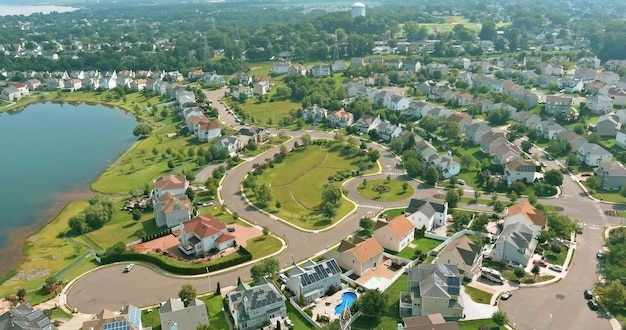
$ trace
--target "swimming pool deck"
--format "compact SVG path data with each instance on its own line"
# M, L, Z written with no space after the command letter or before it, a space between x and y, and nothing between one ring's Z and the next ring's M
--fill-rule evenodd
M335 307L341 303L343 293L350 292L354 292L358 296L359 294L351 289L345 289L337 292L329 297L324 297L320 298L320 301L316 302L312 309L313 313L313 317L314 321L318 315L324 315L329 317L331 321L339 318L339 315L335 315Z

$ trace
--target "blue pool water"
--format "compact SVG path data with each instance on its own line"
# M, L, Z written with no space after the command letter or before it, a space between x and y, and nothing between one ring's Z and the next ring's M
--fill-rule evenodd
M339 315L343 312L345 308L350 308L357 297L355 293L351 292L346 292L342 294L342 299L341 304L337 305L335 308L335 315Z

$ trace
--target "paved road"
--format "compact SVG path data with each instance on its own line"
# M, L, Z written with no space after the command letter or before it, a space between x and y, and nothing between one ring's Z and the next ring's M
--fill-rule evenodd
M540 201L545 204L556 205L564 208L564 213L581 222L586 232L579 238L573 262L569 270L567 278L555 284L539 288L527 288L517 291L509 301L503 302L500 307L507 312L511 321L519 329L576 329L580 328L609 329L609 322L601 315L588 309L581 292L595 283L598 273L595 251L604 244L599 234L604 226L620 223L620 218L606 217L603 212L610 209L626 209L624 206L603 204L588 198L573 179L568 177L564 181L560 198ZM281 266L287 266L335 244L343 238L354 233L358 228L358 219L364 216L372 217L384 207L405 206L407 201L384 203L363 199L354 192L354 187L363 180L355 180L346 184L350 198L365 206L359 208L345 220L330 230L323 232L304 232L272 218L246 204L239 190L240 183L245 175L252 167L253 162L247 162L228 172L222 187L222 194L225 204L243 218L262 226L268 226L274 234L284 238L289 244L287 250L278 256ZM182 283L192 283L201 293L209 290L207 278L193 279L177 279L160 275L146 268L137 266L130 274L121 274L121 266L102 268L78 281L68 294L68 303L84 312L95 313L104 308L115 309L125 303L145 305L157 302L176 295ZM249 279L249 266L218 274L211 274L212 290L218 280L223 288L235 284L238 277ZM396 157L374 143L369 145L380 150L383 173L371 178L386 177L387 173L398 172L395 167ZM235 120L217 100L225 91L219 90L206 93L219 112L220 118L227 125L236 126ZM419 186L413 197L431 197L441 189ZM310 134L313 138L328 137L327 133L299 131L288 133L296 138L304 134ZM549 161L537 148L532 151L548 164L548 168L559 168L557 161ZM470 205L469 207L490 211L485 205ZM276 152L272 150L258 157L264 159ZM466 196L470 196L472 192L465 192ZM140 282L135 276L141 277Z

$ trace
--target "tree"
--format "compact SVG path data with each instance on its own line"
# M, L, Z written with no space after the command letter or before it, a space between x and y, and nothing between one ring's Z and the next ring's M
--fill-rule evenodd
M504 211L504 207L501 201L500 200L496 200L493 205L493 208L494 212L499 213Z
M364 314L370 317L377 318L386 310L387 300L388 302L388 296L384 293L377 290L368 290L362 295L357 300L354 304L355 310L360 311Z
M560 171L556 169L552 169L547 171L544 176L544 181L549 184L555 186L561 186L563 182L563 175Z
M370 233L374 227L375 223L374 222L371 218L366 217L362 217L359 221L359 225L365 232Z
M445 123L443 128L445 136L452 140L452 141L457 142L460 140L461 136L462 130L460 126L457 122L451 121L449 121Z
M401 154L404 148L404 143L402 139L398 137L397 137L395 138L394 138L390 141L388 146L391 151L397 155Z
M474 193L475 203L478 203L478 200L482 193L480 191L476 190L474 190Z
M602 302L610 309L623 309L626 302L626 287L618 280L614 280L604 287L600 287L597 289L597 294L602 297Z
M404 182L403 182L401 186L404 193L405 192L408 190L409 185L406 181Z
M47 293L51 293L56 290L56 288L58 281L56 277L54 276L50 276L46 278L44 283L42 287L43 291Z
M134 209L132 212L132 219L136 221L141 219L142 214L140 209Z
M434 165L429 165L424 175L424 179L427 184L432 185L434 186L439 180L439 173L437 169Z
M174 164L173 160L169 159L171 160L168 160L167 165L169 169L173 169L175 166L175 162Z
M535 194L533 193L531 193L528 197L528 201L532 206L533 204L533 206L537 204L537 198Z
M515 191L511 191L511 193L509 195L511 202L513 202L513 203L517 201L518 197L518 195Z
M221 286L219 280L217 283L216 289L214 293L215 296L221 295Z
M23 288L18 289L16 296L17 295L19 301L23 301L27 294L27 291Z
M309 134L305 134L301 136L301 139L303 147L306 149L307 146L311 144L311 136Z
M508 323L509 322L508 317L508 316L505 311L499 310L492 314L492 319L494 323L501 327Z
M189 303L195 299L197 295L196 289L190 284L183 284L178 294L179 297L184 304L185 307L187 307Z
M479 36L481 40L487 40L494 41L496 36L496 26L494 22L484 22L482 26Z
M152 131L152 127L150 124L146 123L139 123L133 130L133 135L139 137L143 138L149 135Z
M380 158L380 154L378 150L369 148L371 149L368 150L367 156L369 160L373 163L374 163Z
M416 159L410 158L412 159L405 160L404 163L404 167L407 172L407 175L414 178L415 177L419 176L422 172L422 162Z
M418 125L423 129L430 133L434 133L439 127L439 126L438 122L432 117L430 116L426 116L421 118Z
M278 261L275 257L271 257L262 260L261 262L251 268L251 276L256 282L263 277L273 277L280 271L280 266Z
M333 183L328 183L330 184L325 184L322 188L321 197L323 202L325 203L336 204L341 200L342 194L342 189L340 185Z
M538 264L534 264L531 270L531 273L536 277L540 272L540 268Z
M446 192L444 200L448 203L448 205L450 209L456 208L460 199L460 197L458 193L455 189L451 189Z
M521 149L526 153L528 153L532 147L532 142L528 140L523 140L521 144Z
M270 232L269 228L267 226L263 226L262 228L262 232L264 236L267 236Z
M601 188L601 183L597 176L590 176L585 180L584 184L590 188L591 189L596 190L600 188Z
M272 192L267 184L262 184L257 187L257 188L255 192L256 201L258 205L262 208L265 208L273 198Z

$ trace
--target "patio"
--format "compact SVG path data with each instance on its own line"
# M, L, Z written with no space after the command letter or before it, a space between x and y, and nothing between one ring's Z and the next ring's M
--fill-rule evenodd
M370 270L357 279L356 278L355 282L364 287L368 289L383 289L391 279L395 276L397 272L402 270L403 267L393 264L392 259L384 258L382 266L378 266Z
M358 295L359 294L351 289L347 288L336 292L333 296L317 298L315 302L311 303L308 307L310 307L313 313L313 319L315 320L318 315L324 315L329 317L331 322L340 316L335 314L335 308L341 303L342 299L342 295L347 292L352 292Z

